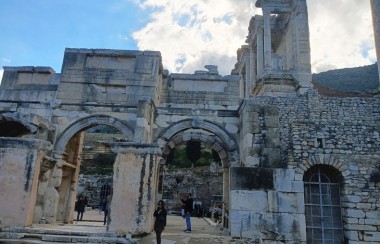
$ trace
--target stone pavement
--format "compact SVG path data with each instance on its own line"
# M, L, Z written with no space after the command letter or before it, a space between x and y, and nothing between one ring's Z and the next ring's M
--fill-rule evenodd
M129 243L152 244L156 244L155 233L151 233L144 237L129 239L116 238L115 233L110 232L106 232L106 226L103 225L103 215L94 210L89 210L84 213L83 221L76 221L72 224L35 224L28 228L28 234L13 233L15 237L13 241L3 239L0 234L0 243L65 243L72 242L103 243ZM186 227L185 221L182 217L169 215L167 219L167 225L162 235L162 244L205 244L214 243L218 244L233 243L238 243L227 236L223 236L223 230L207 218L191 218L192 226L192 233L185 233L184 230ZM23 240L22 242L17 241L17 236ZM89 234L86 238L85 233ZM48 235L53 233L57 235ZM20 235L26 235L21 238ZM0 233L4 235L6 233ZM30 239L26 237L31 237Z
M192 226L192 233L185 233L184 231L186 228L185 220L179 216L167 216L167 225L162 235L162 244L201 244L218 243L222 244L227 243L234 243L230 236L223 236L223 231L207 218L199 218L193 217L191 218ZM154 232L149 235L138 240L138 243L145 244L156 244Z
M223 243L234 243L230 236L223 236L223 230L208 218L199 218L193 217L191 218L192 226L192 233L185 233L186 225L185 220L181 216L167 215L167 225L162 235L162 244L189 244L194 243L201 244L216 243L214 244ZM103 220L103 215L101 215L95 210L89 210L84 213L83 221L78 222L74 221L75 228L78 230L86 229L91 232L96 231L105 231L105 226L103 226L102 222L94 222ZM147 236L142 238L134 238L138 243L145 244L156 244L155 233L153 232ZM70 228L74 228L72 224Z

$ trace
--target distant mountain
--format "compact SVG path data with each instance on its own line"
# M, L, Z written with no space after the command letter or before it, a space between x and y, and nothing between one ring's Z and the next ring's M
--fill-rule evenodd
M338 96L369 95L376 93L376 90L378 93L379 81L379 77L378 72L377 63L374 64L360 67L339 69L327 71L312 75L313 83L317 90L324 95Z

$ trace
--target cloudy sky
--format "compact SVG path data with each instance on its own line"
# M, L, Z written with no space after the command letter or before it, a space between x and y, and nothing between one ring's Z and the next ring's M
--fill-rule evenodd
M224 75L229 74L236 61L236 49L245 44L249 19L256 14L261 14L261 10L254 7L256 0L107 0L2 0L0 4L0 66L50 66L58 73L60 73L65 48L89 48L154 50L161 51L164 67L171 72L192 73L196 70L203 70L205 64L214 64L219 66L219 72ZM307 0L309 12L312 72L316 73L332 69L368 65L376 62L370 6L370 0ZM3 71L0 67L0 77Z

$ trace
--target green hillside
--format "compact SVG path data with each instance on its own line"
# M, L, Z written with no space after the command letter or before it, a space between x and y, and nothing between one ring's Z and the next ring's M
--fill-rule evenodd
M339 69L327 71L312 75L312 80L320 86L331 89L341 92L356 93L373 93L377 91L379 86L379 79L378 72L377 63L374 64L360 67Z

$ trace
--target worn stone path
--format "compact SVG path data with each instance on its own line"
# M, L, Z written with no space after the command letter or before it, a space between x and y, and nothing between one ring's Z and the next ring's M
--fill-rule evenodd
M167 225L162 235L162 244L204 244L215 243L217 244L234 243L238 242L233 240L229 236L223 235L223 230L207 218L197 218L195 217L191 218L192 226L192 233L185 233L184 230L186 227L185 221L182 217L169 215L167 218ZM103 223L103 215L99 214L97 210L87 210L83 217L83 221L76 221L72 224L45 224L41 225L35 224L31 228L36 230L40 229L52 232L65 232L69 233L80 232L91 233L94 235L105 235L102 233L106 233L106 227ZM156 244L155 233L153 232L144 237L129 239L133 242L120 242L115 239L115 243L129 243ZM41 243L37 241L23 239L24 243ZM77 237L78 241L85 242L78 237ZM95 241L89 243L99 243L99 240ZM62 237L60 243L65 243ZM53 244L57 242L49 242ZM15 243L10 241L8 243Z
M232 239L228 236L223 236L223 231L208 219L206 218L197 218L195 217L191 218L192 226L192 233L185 233L184 231L186 228L185 220L179 216L167 216L167 225L162 235L162 244L193 244L226 243L233 243ZM149 235L139 240L139 243L144 244L156 244L154 232Z
M233 243L232 239L228 236L223 236L223 231L214 223L207 218L199 218L193 217L191 218L192 226L192 233L185 233L186 226L185 221L181 216L168 215L167 220L167 225L162 235L162 244L188 244L195 243L199 244L218 243ZM98 210L89 210L84 213L83 221L78 222L74 221L74 225L66 225L66 228L75 228L79 230L87 229L89 231L104 231L105 227L102 222L94 222L103 220L103 215L99 215ZM143 238L133 238L142 244L156 244L155 234L154 232ZM64 226L59 228L65 228Z

